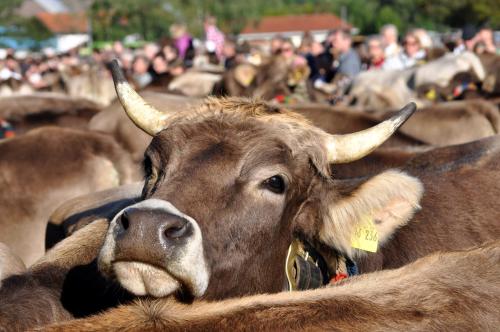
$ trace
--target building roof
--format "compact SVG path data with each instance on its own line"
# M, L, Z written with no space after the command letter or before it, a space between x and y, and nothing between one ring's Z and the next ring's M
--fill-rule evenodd
M274 16L263 17L260 21L249 23L241 32L241 34L272 33L280 33L292 31L304 31L327 30L339 28L351 28L352 26L348 23L342 20L334 14L311 14L307 15Z
M41 12L35 15L47 28L50 32L57 34L80 33L87 33L88 29L88 21L86 15L83 13L55 13Z

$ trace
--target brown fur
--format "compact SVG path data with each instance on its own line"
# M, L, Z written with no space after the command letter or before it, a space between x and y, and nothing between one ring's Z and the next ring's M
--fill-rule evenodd
M64 95L53 93L36 93L31 95L13 96L0 98L0 117L9 121L14 127L17 134L24 133L29 130L43 126L51 125L63 127L68 127L82 129L86 128L89 120L101 110L100 106L92 101L80 98L72 98Z
M465 100L438 104L421 109L400 128L400 132L431 145L441 146L464 143L491 136L500 133L500 110L493 104L484 100Z
M486 73L486 77L483 83L482 88L482 92L488 97L496 97L500 96L500 56L497 54L483 54L478 56L482 63L485 68Z
M23 273L26 269L24 264L20 258L12 252L8 246L1 242L0 243L0 288L1 286L1 281L11 275Z
M500 129L500 111L494 103L481 99L471 100L448 102L421 108L400 128L396 134L382 146L386 147L393 147L423 144L442 146L465 143L498 134ZM311 119L314 124L330 133L338 133L343 134L368 128L386 119L395 113L386 111L367 112L358 108L336 106L312 105L293 105L294 110Z
M500 152L500 141L497 136L491 136L486 138L468 143L436 148L425 147L379 149L362 159L346 164L332 165L332 172L335 179L343 179L374 175L391 168L404 168L413 172L425 172L429 173L450 172L465 167L483 167L487 165L496 163Z
M462 249L497 237L500 233L496 203L499 192L498 156L492 154L488 163L478 162L458 168L424 169L407 169L423 180L425 191L423 201L419 202L421 191L420 181L403 173L393 171L383 173L372 179L336 180L332 177L324 148L321 144L324 133L299 115L261 102L236 99L218 99L210 98L202 106L186 115L174 115L171 125L154 137L146 155L152 169L146 181L143 198L157 198L169 201L178 209L196 220L203 235L204 256L210 269L210 280L204 299L215 300L258 293L281 291L284 279L283 266L287 248L292 238L299 235L322 249L342 251L342 247L320 232L325 223L349 223L352 214L332 213L339 205L357 196L367 212L374 208L376 228L401 227L391 236L390 232L383 233L387 240L376 254L369 254L358 260L362 272L404 265L430 253L440 250ZM282 194L269 193L263 184L265 179L279 173L287 179L287 190ZM148 255L149 241L142 241L134 258L140 261L142 255ZM408 222L419 203L423 208ZM154 262L157 267L162 267L161 262ZM148 262L156 258L147 256ZM362 257L357 251L354 257Z
M441 331L445 330L466 331L495 330L500 323L500 311L497 305L500 289L496 286L500 272L500 242L496 241L472 250L436 254L421 259L414 263L396 270L383 271L352 278L336 286L310 291L263 295L212 303L203 302L190 305L182 305L169 300L142 301L130 306L123 306L93 317L36 329L40 331L176 331L305 331L389 331Z
M79 195L116 186L131 181L133 168L128 157L112 138L105 135L68 129L46 127L32 131L26 135L3 141L0 145L0 166L1 170L0 185L3 189L0 195L0 223L1 227L0 240L4 242L29 265L44 254L44 234L48 218L53 210L64 201Z
M376 221L381 229L392 225L401 227L396 233L377 253L359 263L364 272L387 267L399 267L427 254L444 249L461 249L497 237L500 233L494 201L500 194L497 184L500 174L493 168L484 177L485 165L444 172L407 169L423 181L425 191L423 202L419 202L421 190L418 180L409 180L408 175L387 172L376 177L380 183L374 192L362 190L375 181L371 179L335 181L330 178L330 171L321 142L322 132L301 116L261 102L236 99L212 99L190 113L174 115L170 126L154 137L146 155L151 161L153 172L145 183L144 198L156 198L166 200L198 222L202 232L207 263L212 268L209 286L204 296L208 299L217 299L261 292L275 292L281 289L283 278L282 263L292 236L301 235L313 242L349 254L341 244L330 240L336 238L318 234L323 224L333 222L346 226L339 229L347 239L357 216L350 213L331 213L335 207L355 195L365 211L387 216ZM275 174L284 174L289 181L289 190L281 197L269 196L256 184ZM423 209L406 225L419 203ZM474 229L474 237L463 226L464 222ZM149 252L147 240L140 248L143 253ZM232 260L230 273L226 266L228 258ZM269 169L265 176L259 174L260 169ZM249 222L253 227L244 227Z
M291 105L290 109L302 115L307 118L316 126L331 134L346 134L355 132L369 128L379 123L379 120L375 119L364 111L351 107L333 106L335 107L319 104L299 104L295 105ZM395 147L403 147L423 145L425 143L417 138L410 137L400 132L395 132L380 148Z
M102 243L107 226L107 220L97 220L88 227L61 242L38 261L24 274L5 279L0 290L0 331L6 328L10 331L23 331L31 327L43 325L52 322L58 322L72 318L61 302L61 296L71 269L81 265L89 264L95 257Z
M143 185L143 181L118 187L77 197L66 201L54 211L50 217L47 227L46 238L46 243L49 248L64 238L69 236L78 230L97 219L102 219L111 220L115 214L124 208L138 201Z
M134 160L138 162L142 161L144 152L151 141L151 137L136 127L128 118L124 112L122 107L117 99L112 104L107 107L101 112L93 117L88 124L89 130L104 132L112 135L126 150L132 154ZM175 112L186 109L189 106L201 103L201 99L180 96L168 94L159 93L149 92L142 92L141 96L149 103L163 112Z

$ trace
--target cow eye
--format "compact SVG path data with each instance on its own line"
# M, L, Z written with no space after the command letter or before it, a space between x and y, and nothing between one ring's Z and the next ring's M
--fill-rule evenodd
M266 179L263 183L263 184L266 188L267 189L277 194L281 194L284 193L285 189L285 182L282 176L278 175L276 175Z

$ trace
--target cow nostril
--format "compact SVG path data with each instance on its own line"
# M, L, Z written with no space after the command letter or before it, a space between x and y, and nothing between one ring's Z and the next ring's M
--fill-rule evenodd
M122 227L122 229L126 231L129 227L129 221L128 216L126 212L125 212L120 216L119 221Z
M186 234L188 227L188 225L189 224L185 223L181 225L172 225L166 228L163 232L164 236L168 239L173 239L182 237Z

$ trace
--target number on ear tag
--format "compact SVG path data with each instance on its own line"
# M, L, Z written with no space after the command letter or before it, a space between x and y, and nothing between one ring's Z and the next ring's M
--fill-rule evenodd
M351 247L355 248L370 252L377 252L378 244L378 233L374 225L373 220L371 216L366 215L362 218L360 222L355 229L354 233L351 240Z

